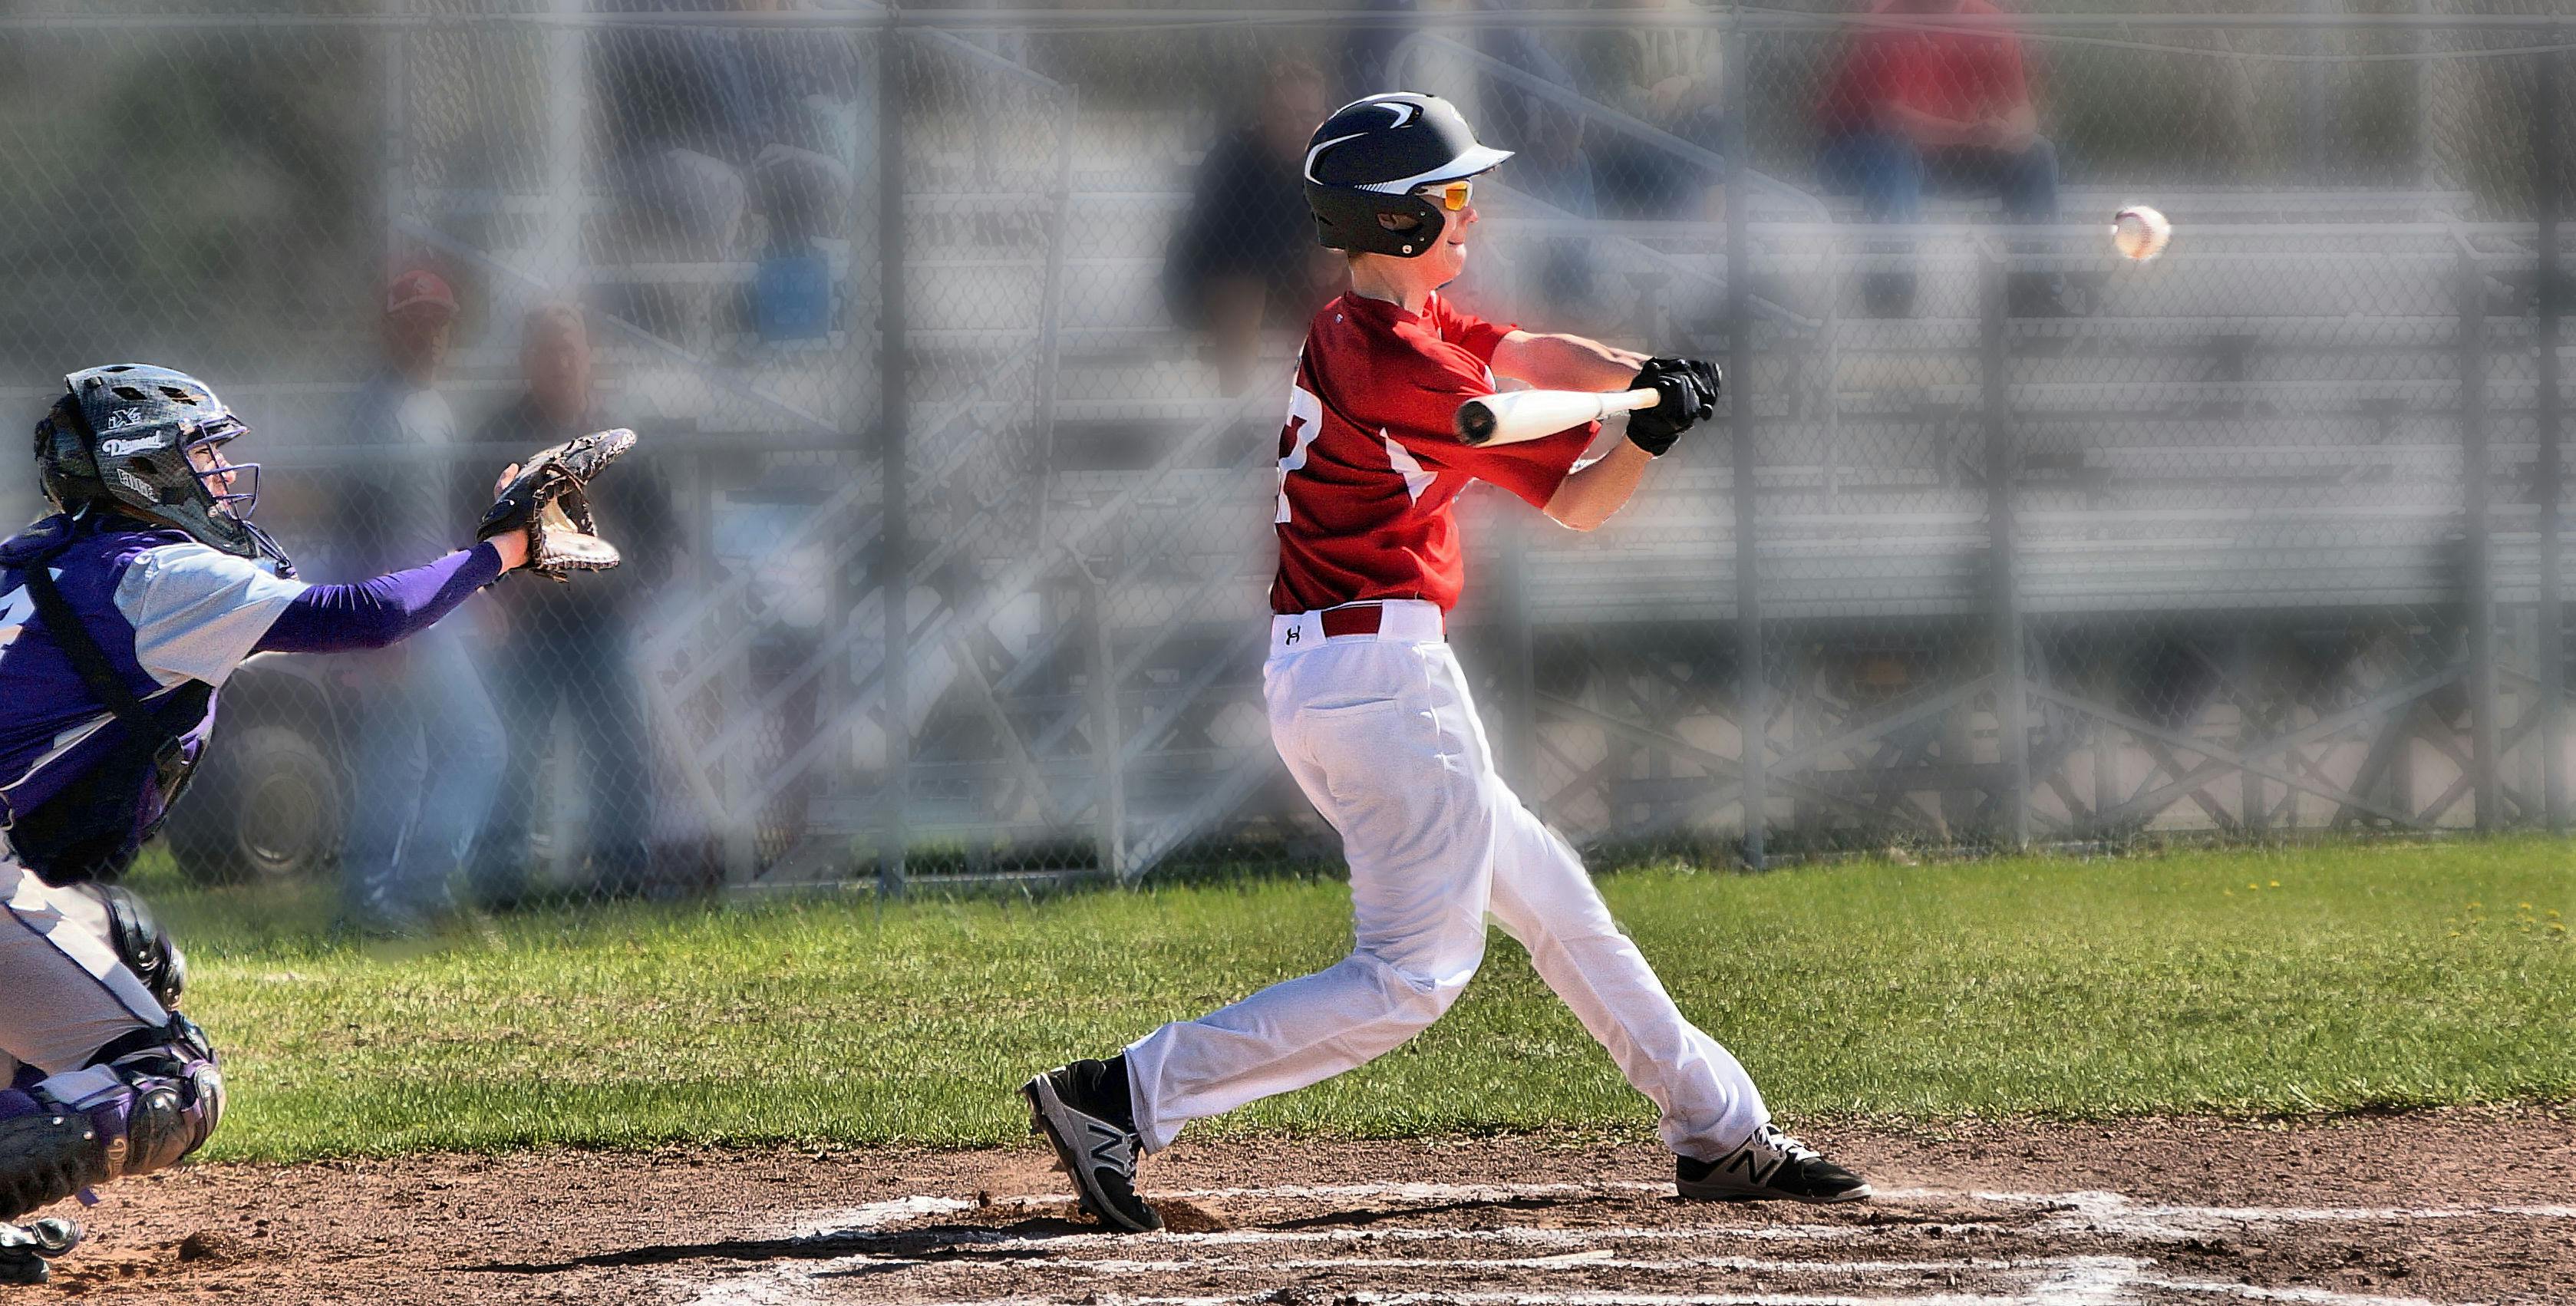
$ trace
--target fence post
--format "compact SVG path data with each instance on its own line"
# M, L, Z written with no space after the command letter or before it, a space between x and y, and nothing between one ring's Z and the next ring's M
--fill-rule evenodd
M1725 96L1728 102L1725 135L1729 347L1725 379L1730 401L1736 587L1738 708L1742 758L1743 858L1750 869L1766 867L1767 779L1767 706L1757 564L1755 409L1752 393L1753 356L1749 234L1751 195L1747 124L1750 113L1748 39L1739 4L1730 7L1724 27Z
M1986 440L1991 579L1997 652L1995 697L1999 760L2004 770L2002 795L2006 838L2014 851L2026 849L2029 842L2029 775L2022 623L2018 600L2013 483L2017 471L2007 375L2007 288L2013 255L2008 244L1981 262L1981 377Z
M879 885L881 893L904 893L908 847L907 809L911 756L908 679L911 639L909 616L909 510L906 456L908 418L905 259L905 213L900 44L902 37L891 5L879 44L877 63L879 275L878 441L882 500L878 582L885 645L881 689L887 748Z
M582 257L583 185L590 173L589 114L592 98L587 91L584 71L595 29L583 20L589 0L550 0L551 16L565 23L544 34L545 54L546 226L540 275L558 287L571 282L578 274Z
M382 233L385 264L378 274L379 281L401 267L407 252L403 226L411 202L408 94L407 28L397 23L384 28L378 53L381 65L379 79L382 90L380 129L382 148ZM399 18L407 12L409 0L385 0L386 15Z
M2500 816L2498 780L2496 679L2494 660L2495 607L2492 583L2492 547L2490 521L2491 480L2485 407L2484 290L2482 273L2473 255L2464 251L2458 260L2459 370L2466 548L2466 645L2471 739L2470 756L2475 828L2483 833L2496 829Z
M1091 627L1088 675L1091 682L1096 761L1101 789L1096 808L1099 865L1116 884L1128 884L1130 874L1127 843L1123 754L1124 741L1120 725L1116 671L1107 588L1099 577L1084 569L1080 571Z
M2568 827L2564 749L2566 745L2564 603L2561 548L2563 480L2562 421L2560 386L2559 323L2565 309L2558 254L2558 226L2565 183L2560 122L2559 51L2551 50L2536 55L2532 174L2536 201L2538 440L2537 492L2540 502L2540 592L2537 655L2543 720L2540 733L2547 823L2551 832L2564 834ZM2552 27L2550 45L2560 44L2565 28Z
M2328 116L2328 96L2326 82L2327 39L2325 29L2313 27L2303 30L2296 38L2305 57L2297 66L2296 125L2299 155L2298 175L2311 185L2324 183L2329 174L2326 158L2326 123ZM2338 0L2300 0L2299 11L2304 16L2325 16L2343 7Z

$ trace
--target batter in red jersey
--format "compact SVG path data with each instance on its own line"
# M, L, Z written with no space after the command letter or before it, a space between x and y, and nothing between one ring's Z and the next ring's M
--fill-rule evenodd
M1527 948L1535 968L1657 1108L1683 1197L1841 1202L1868 1198L1866 1183L1773 1126L1758 1091L1735 1058L1681 1014L1633 943L1616 926L1576 855L1502 781L1443 627L1464 583L1455 498L1475 480L1502 486L1573 530L1595 529L1625 505L1651 462L1712 411L1720 384L1715 366L1486 323L1449 305L1437 291L1463 272L1477 218L1472 181L1510 156L1479 144L1455 107L1433 96L1392 92L1345 105L1314 133L1306 159L1306 192L1323 243L1349 255L1352 289L1314 317L1279 440L1275 521L1281 548L1264 685L1272 736L1291 775L1343 839L1356 923L1353 953L1325 971L1275 985L1199 1019L1163 1026L1110 1059L1079 1061L1031 1079L1023 1090L1089 1211L1112 1226L1142 1232L1162 1224L1133 1186L1138 1157L1171 1144L1185 1122L1326 1079L1384 1053L1439 1019L1482 961L1487 913ZM1598 423L1525 443L1468 448L1451 434L1459 403L1494 391L1497 374L1547 389L1660 392L1600 457L1587 459Z

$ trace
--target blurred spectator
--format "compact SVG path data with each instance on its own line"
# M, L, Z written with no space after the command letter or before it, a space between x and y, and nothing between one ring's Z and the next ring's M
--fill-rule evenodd
M615 895L681 888L682 876L658 883L646 838L653 825L650 749L631 652L632 636L656 590L670 578L678 550L676 522L668 492L649 457L630 457L595 488L592 507L625 559L618 568L565 585L532 580L510 583L494 596L503 629L489 666L510 739L498 758L500 791L474 863L473 888L486 905L506 906L524 895L531 852L532 797L546 783L537 763L551 754L557 709L567 712L579 742L578 767L586 778L590 856L595 888ZM532 451L614 424L595 404L591 348L582 312L569 304L551 303L532 310L523 321L520 360L526 390L484 421L475 442ZM489 484L464 487L464 500L479 507L490 500Z
M1416 17L1421 11L1420 0L1358 0L1354 7L1360 15L1395 15L1385 20L1354 23L1343 40L1338 69L1342 85L1331 93L1332 104L1344 104L1380 92L1402 89L1402 70L1395 65L1395 52L1419 29Z
M1297 327L1332 294L1342 264L1319 247L1302 188L1303 154L1310 136L1329 111L1323 74L1307 63L1272 64L1262 86L1254 122L1212 145L1197 172L1191 204L1169 246L1162 281L1167 306L1182 327L1210 335L1222 393L1238 395L1250 385L1264 326Z
M1529 142L1516 152L1503 184L1540 200L1569 218L1588 219L1600 216L1594 165L1585 152L1586 133L1582 116L1559 106L1532 100L1522 116L1532 129L1522 135L1506 139ZM1535 291L1560 323L1592 329L1604 328L1601 280L1596 263L1598 240L1594 235L1553 235L1540 242Z
M500 723L452 618L394 649L351 655L347 670L360 704L354 728L355 803L343 857L345 911L352 923L371 930L412 931L453 906L450 883L464 865L491 806L503 741ZM449 477L439 459L455 442L453 413L437 388L447 357L458 304L448 284L434 272L412 269L389 282L382 321L383 365L361 388L348 419L346 441L360 448L338 484L335 565L347 581L421 565L454 550L471 536L443 489Z
M1564 96L1560 100L1515 77L1487 77L1482 99L1496 139L1510 142L1515 154L1502 183L1507 189L1534 197L1567 218L1589 219L1601 216L1595 163L1587 147L1587 121L1573 74L1536 32L1524 27L1497 26L1483 29L1479 39L1486 55ZM1598 237L1589 234L1552 236L1538 242L1536 293L1558 322L1589 329L1600 328L1595 257Z
M854 95L855 64L840 38L795 30L742 27L637 26L607 29L593 38L593 68L605 138L611 149L608 184L619 200L612 258L644 262L705 262L756 254L772 258L811 257L818 241L845 239L852 195L850 119L833 108ZM707 349L714 333L713 287L684 279L673 285L639 290L634 312L650 328L692 349ZM781 9L780 0L601 0L611 11L766 12Z
M1723 53L1712 15L1690 0L1619 0L1619 7L1647 20L1585 33L1576 49L1577 82L1588 98L1713 154L1722 147L1725 123L1722 109ZM1667 147L1626 133L1599 131L1593 149L1602 207L1614 216L1658 218L1697 215L1716 218L1722 193L1722 174Z
M1870 220L1895 223L1917 222L1927 187L1955 193L1997 195L2010 219L2045 222L2057 214L2058 163L2052 143L2038 133L2018 36L2004 26L1936 31L1864 25L1855 31L1819 112L1823 136L1820 170L1828 189L1858 195ZM1996 16L2001 12L1987 0L1874 0L1872 16ZM1915 286L1912 272L1879 271L1864 278L1864 296L1872 312L1899 316L1910 310ZM2045 274L2016 274L2012 289L2016 313L2067 307L2062 282Z

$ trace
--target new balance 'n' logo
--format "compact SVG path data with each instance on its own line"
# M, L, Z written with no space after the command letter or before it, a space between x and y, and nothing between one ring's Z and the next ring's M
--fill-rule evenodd
M1771 1177L1786 1160L1785 1154L1772 1157L1767 1162L1755 1148L1747 1145L1717 1164L1720 1173L1739 1173L1750 1183L1757 1186L1767 1184Z
M1086 1152L1095 1167L1123 1175L1131 1173L1122 1156L1125 1146L1125 1138L1118 1130L1095 1121L1085 1121L1085 1128L1092 1136L1092 1142Z

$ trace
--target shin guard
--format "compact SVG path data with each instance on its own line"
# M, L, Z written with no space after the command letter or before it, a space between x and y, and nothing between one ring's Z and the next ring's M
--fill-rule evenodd
M167 1168L200 1146L219 1123L225 1089L210 1046L192 1021L174 1014L169 1025L112 1043L87 1067L0 1092L0 1221L7 1221L111 1179Z

